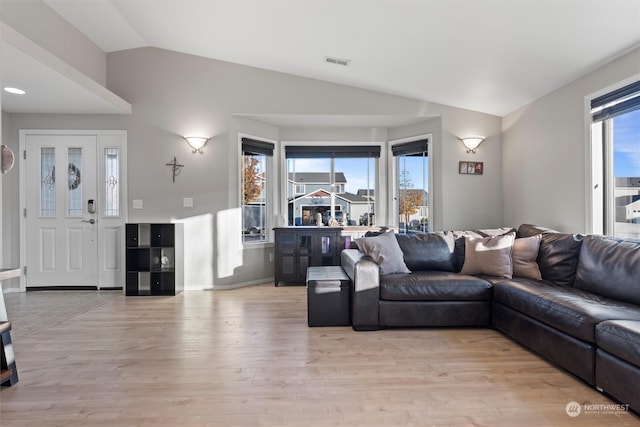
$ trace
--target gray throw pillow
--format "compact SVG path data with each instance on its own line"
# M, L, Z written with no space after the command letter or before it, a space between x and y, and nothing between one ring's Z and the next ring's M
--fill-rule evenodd
M516 277L526 278L536 280L541 280L542 278L539 266L536 260L537 260L542 235L539 234L534 236L515 239L514 243L512 256L513 268L513 276Z
M482 238L470 237L465 237L465 258L461 273L469 275L486 275L511 279L513 274L512 261L512 253L515 237L515 233L507 233L509 234L499 236Z
M403 258L403 254L393 232L389 232L373 237L367 237L356 239L355 241L359 249L366 255L372 258L379 265L380 275L396 273L411 273L411 271L407 268Z

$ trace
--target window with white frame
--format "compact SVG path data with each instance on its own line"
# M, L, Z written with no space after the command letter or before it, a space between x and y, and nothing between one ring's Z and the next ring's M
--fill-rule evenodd
M286 167L287 218L289 226L301 226L322 224L327 225L374 225L376 169L381 150L379 145L330 146L296 145L289 145L285 147ZM304 193L297 192L304 185Z
M399 233L414 232L428 232L429 228L428 165L428 139L420 139L413 141L398 143L391 146L391 150L395 160L397 173L396 180L397 192L395 196L397 203L396 207L398 215Z
M592 172L592 206L593 232L624 238L640 239L640 80L591 100Z
M241 189L242 233L243 243L260 243L268 240L269 204L268 190L269 174L268 159L273 156L274 144L269 142L242 137Z

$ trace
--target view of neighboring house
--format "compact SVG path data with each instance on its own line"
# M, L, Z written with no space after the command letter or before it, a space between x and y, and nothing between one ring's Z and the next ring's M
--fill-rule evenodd
M373 189L359 189L356 194L361 197L364 197L371 201L375 201L375 190Z
M375 189L359 189L356 194L361 197L364 197L368 202L368 208L366 212L361 215L358 221L358 224L364 226L371 226L375 225L375 212L374 208L375 204Z
M615 224L616 232L619 237L633 238L640 239L640 177L615 177Z
M345 191L347 181L343 172L334 172L333 193L330 172L297 172L288 174L288 211L291 225L316 225L319 213L324 225L329 225L332 217L332 205L333 207L333 216L339 225L359 225L360 218L369 212L373 212L373 201L363 196Z
M319 213L324 225L329 225L332 217L336 219L338 225L375 225L375 194L373 189L359 189L356 194L345 191L347 180L343 172L335 172L333 188L336 190L332 193L332 185L330 181L330 172L300 172L298 173L289 173L288 186L288 212L291 219L290 225L316 225ZM428 227L429 210L428 205L428 193L421 189L401 190L400 199L407 200L406 211L400 212L400 228L404 230L419 230L426 231ZM331 210L333 205L333 215Z

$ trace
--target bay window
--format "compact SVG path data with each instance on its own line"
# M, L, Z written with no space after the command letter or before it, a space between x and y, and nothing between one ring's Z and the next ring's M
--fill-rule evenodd
M373 225L375 216L375 188L377 163L380 156L380 146L362 145L341 146L311 145L289 145L285 147L286 167L286 195L288 226L325 225L343 226L352 225Z

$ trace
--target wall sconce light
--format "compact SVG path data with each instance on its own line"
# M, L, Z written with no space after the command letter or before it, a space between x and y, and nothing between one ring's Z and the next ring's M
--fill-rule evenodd
M467 137L463 138L460 138L466 148L466 152L469 153L476 153L476 150L480 144L484 141L485 137Z
M207 142L210 138L202 137L195 137L191 136L189 137L184 137L184 138L192 149L192 153L196 153L197 152L201 154L203 153L203 149L202 149Z

